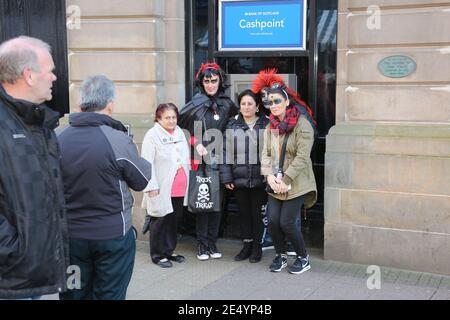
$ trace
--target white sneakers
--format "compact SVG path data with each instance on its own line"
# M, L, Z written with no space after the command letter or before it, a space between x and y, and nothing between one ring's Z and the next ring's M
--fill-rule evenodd
M201 244L199 244L198 247L197 257L200 261L204 261L209 259L208 251L207 250L205 246Z
M207 249L204 245L200 244L198 246L197 258L201 261L209 260L210 256L213 259L218 259L222 258L222 254L218 251L216 245L212 243Z

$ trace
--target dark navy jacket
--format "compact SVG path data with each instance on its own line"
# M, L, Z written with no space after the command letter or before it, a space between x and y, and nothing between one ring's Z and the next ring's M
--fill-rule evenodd
M66 271L69 261L67 228L63 189L60 167L60 152L54 131L60 115L43 105L36 105L26 101L15 99L8 95L0 84L0 299L11 299L31 297L66 291Z
M139 156L137 149L131 138L127 136L125 127L118 121L106 115L90 112L70 114L69 119L70 125L57 132L62 154L62 169L70 237L74 239L105 240L116 238L125 235L132 225L132 209L134 201L129 188L141 192L147 185L151 177L151 164Z

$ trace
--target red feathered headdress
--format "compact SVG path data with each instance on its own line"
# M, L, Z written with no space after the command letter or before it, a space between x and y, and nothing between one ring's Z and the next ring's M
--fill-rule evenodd
M256 94L260 94L262 89L267 88L271 88L275 84L280 84L289 96L290 99L294 99L298 104L305 108L310 115L313 120L313 113L311 109L300 97L298 93L287 86L286 85L283 79L284 78L277 74L276 75L277 71L276 67L271 69L261 70L258 75L253 81L251 90Z
M261 70L258 75L253 81L251 90L256 94L260 94L262 89L272 87L273 84L278 83L282 84L285 88L286 87L283 79L280 75L276 75L277 69L273 68L274 69Z

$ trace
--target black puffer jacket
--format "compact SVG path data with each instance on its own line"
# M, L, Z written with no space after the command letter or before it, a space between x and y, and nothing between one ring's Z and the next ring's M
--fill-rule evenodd
M0 84L0 284L0 298L16 299L55 293L66 290L66 269L68 265L68 246L63 187L60 170L60 154L55 134L53 130L57 124L59 115L43 105L36 105L9 97Z
M260 159L261 153L263 146L263 134L266 127L269 122L268 118L264 116L259 117L252 131L245 122L241 114L236 119L234 118L229 121L224 139L223 153L225 157L223 165L220 165L220 175L222 184L233 183L236 188L248 188L261 187L265 185L264 178L261 174Z

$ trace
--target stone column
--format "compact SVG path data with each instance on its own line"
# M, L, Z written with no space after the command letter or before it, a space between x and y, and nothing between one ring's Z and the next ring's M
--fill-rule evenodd
M68 28L69 68L71 112L77 112L78 90L81 82L89 76L96 74L104 74L115 82L117 89L116 107L113 116L124 123L131 125L135 141L140 149L145 132L153 125L154 112L158 104L164 102L172 102L179 106L185 103L184 48L184 1L170 0L66 0L71 22L76 21L72 16L78 11L81 15L79 27L70 23ZM134 224L140 230L144 217L144 212L140 208L142 193L135 193Z
M450 13L448 1L402 0L339 0L337 94L336 126L331 129L327 139L325 166L325 259L387 266L450 275ZM416 71L401 78L393 78L383 75L378 68L379 62L388 56L405 55L417 63Z

